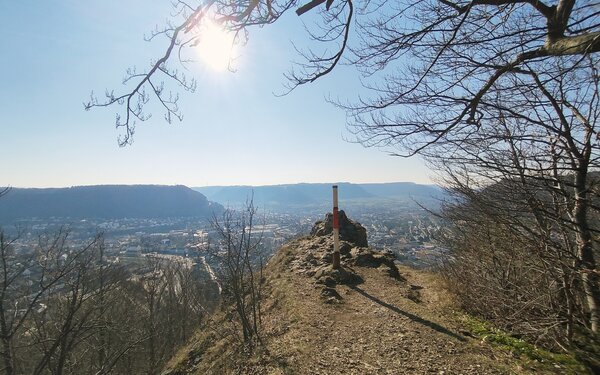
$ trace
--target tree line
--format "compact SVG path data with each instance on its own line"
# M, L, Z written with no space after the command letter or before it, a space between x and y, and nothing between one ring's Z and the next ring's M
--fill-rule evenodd
M179 346L186 342L196 329L202 325L218 295L216 289L197 268L179 261L147 256L138 268L127 267L107 259L102 235L95 236L86 246L76 247L69 245L69 231L63 229L57 233L40 236L38 245L29 252L16 251L18 236L10 237L0 230L0 349L2 372L9 374L157 374Z

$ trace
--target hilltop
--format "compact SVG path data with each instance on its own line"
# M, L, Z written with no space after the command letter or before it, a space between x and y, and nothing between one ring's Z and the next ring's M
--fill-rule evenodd
M0 221L6 222L19 219L30 218L68 217L73 218L103 218L107 219L122 218L153 218L176 217L210 217L213 211L219 212L224 208L220 205L209 201L204 195L185 186L139 185L98 185L96 186L81 186L66 188L46 188L42 189L24 188L13 188L4 196L0 200Z
M247 354L235 339L225 315L216 315L208 327L197 335L167 366L163 375L196 374L520 374L556 374L586 372L580 367L568 368L561 362L538 362L520 358L513 352L494 346L486 336L474 331L472 318L461 312L437 275L396 264L393 254L376 251L368 247L365 228L349 219L340 210L342 270L332 270L330 266L333 243L331 232L331 215L316 223L310 235L290 241L282 247L268 263L264 272L266 297L263 303L262 334L263 347L253 354Z

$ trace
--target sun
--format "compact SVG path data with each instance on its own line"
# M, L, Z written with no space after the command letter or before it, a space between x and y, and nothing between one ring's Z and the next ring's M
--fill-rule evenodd
M234 37L232 33L228 32L218 25L213 22L207 22L201 29L199 38L200 40L196 47L197 54L206 65L213 70L218 71L223 71L228 69L233 55L234 43Z

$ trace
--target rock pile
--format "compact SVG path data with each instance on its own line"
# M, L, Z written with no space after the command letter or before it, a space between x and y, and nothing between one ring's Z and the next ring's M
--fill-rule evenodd
M340 210L338 214L340 225L340 239L360 247L368 247L367 236L366 229L359 223L349 219L343 210ZM311 236L327 236L332 234L333 230L333 213L327 213L325 218L326 219L315 223L311 231Z
M329 303L338 302L342 299L334 287L339 284L354 285L362 283L363 279L353 270L354 266L376 268L385 274L398 280L404 280L394 262L395 256L390 252L379 252L368 247L366 229L360 224L349 219L344 212L340 210L340 248L341 268L334 270L331 265L333 250L332 221L332 213L327 213L325 220L316 222L309 236L295 240L286 246L290 249L294 249L287 255L293 257L288 264L293 271L314 279L317 287L322 288L321 294Z

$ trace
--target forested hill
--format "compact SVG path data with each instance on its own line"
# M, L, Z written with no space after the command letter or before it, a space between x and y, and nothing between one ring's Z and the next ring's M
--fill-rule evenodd
M220 186L198 187L192 188L207 196L210 200L224 204L238 204L243 203L253 195L254 203L258 205L280 206L326 204L330 203L332 183L300 183L295 184L260 186ZM408 200L412 199L419 200L438 198L443 195L443 190L434 185L426 185L409 182L398 182L394 183L374 183L368 184L338 183L341 200L374 200L381 199Z
M9 222L17 219L58 217L81 218L150 218L173 217L209 217L213 211L219 211L223 209L221 205L208 201L204 195L185 186L137 185L100 185L96 186L82 186L66 188L29 189L19 188L13 188L4 196L0 200L0 222Z

